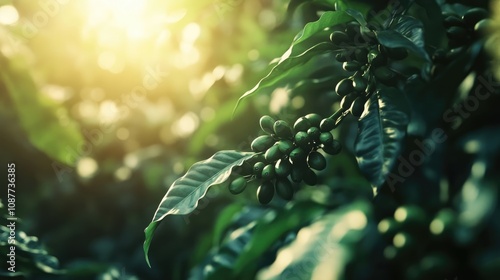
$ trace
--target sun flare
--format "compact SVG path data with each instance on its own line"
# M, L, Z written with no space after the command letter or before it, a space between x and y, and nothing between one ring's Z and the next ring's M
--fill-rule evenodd
M130 38L138 39L146 35L146 26L144 26L145 16L146 0L108 0L104 1L100 0L87 0L88 2L87 9L88 7L88 25L92 28L107 28L118 29L126 34Z

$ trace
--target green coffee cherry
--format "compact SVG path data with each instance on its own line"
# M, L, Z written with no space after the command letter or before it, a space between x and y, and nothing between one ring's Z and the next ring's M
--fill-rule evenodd
M357 118L359 118L362 114L364 112L365 104L367 100L365 97L357 97L353 102L350 108L350 111L353 116Z
M251 146L252 151L257 152L262 152L268 149L272 146L273 146L276 141L272 136L268 135L263 135L258 137L252 141Z
M330 131L336 127L335 122L335 120L328 118L326 118L321 121L320 126L321 131L325 132L329 132Z
M292 132L291 128L287 122L282 120L279 120L275 122L273 126L273 129L277 136L281 138L288 139L292 137Z
M480 21L488 17L488 11L482 8L472 8L467 11L462 18L467 27L472 28Z
M271 180L275 178L276 176L274 164L269 164L265 166L262 171L262 176L261 176L263 180Z
M483 35L491 31L493 27L492 20L490 19L484 19L480 21L474 26L474 31L480 34L481 35Z
M353 83L352 81L353 89L357 92L363 92L366 90L368 83L367 79L361 76L356 75L356 76L353 77Z
M330 34L330 40L333 44L338 45L349 42L349 39L346 33L340 31L336 31Z
M310 141L312 141L314 142L318 140L321 133L320 129L317 127L310 127L312 128L308 129L307 134L309 135Z
M308 119L304 117L300 117L294 124L294 128L295 132L302 131L306 131L311 127L311 123Z
M308 168L304 168L304 173L303 178L302 180L308 185L313 186L317 184L317 176L314 171Z
M295 164L305 160L305 159L307 155L306 151L301 147L298 147L293 150L292 151L289 156L293 163Z
M342 97L352 92L353 90L353 81L350 79L346 78L341 80L337 83L337 84L335 88L335 92L340 96Z
M385 66L381 66L383 67L376 68L373 73L376 78L381 82L387 85L393 85L395 81L396 74L392 70Z
M296 133L294 138L296 145L300 146L301 147L307 147L311 139L307 132L301 131L300 131Z
M329 132L322 132L319 137L319 142L324 145L330 145L332 144L334 139L332 134Z
M292 167L291 173L290 174L290 178L293 182L298 183L299 183L303 180L305 172L305 169L308 169L307 166L300 164L294 164Z
M232 181L228 187L229 190L232 194L236 195L241 193L245 190L247 183L246 179L243 177L239 177Z
M279 160L278 160L275 165L275 172L278 177L285 177L289 175L290 175L292 168L293 167L291 162L290 162L288 158L283 158Z
M343 68L346 72L347 71L351 72L360 70L361 66L359 62L353 61L347 61L343 63Z
M330 155L335 155L339 153L340 153L342 146L341 148L341 143L337 140L333 140L331 144L329 145L324 145L322 148L324 152Z
M284 155L279 149L279 145L274 145L268 149L265 154L265 160L268 162L274 162L279 159Z
M279 150L283 155L287 155L295 148L292 141L290 140L281 140L277 142L277 145Z
M309 113L311 114L307 114L305 117L311 124L311 126L316 127L318 127L319 126L322 119L323 118L319 115L314 113Z
M267 115L263 116L262 116L259 121L260 126L263 131L269 134L273 134L274 133L273 126L275 122L275 120L271 117Z
M259 187L257 191L257 197L260 203L264 205L268 204L272 199L274 195L274 184L270 181L264 181Z
M293 197L294 191L292 183L286 178L280 178L278 179L277 179L275 184L276 192L279 196L285 200L290 201Z
M264 162L258 162L254 164L253 169L253 174L257 176L259 178L261 178L262 172L262 171L266 165Z
M307 160L309 167L319 171L325 169L327 164L326 161L325 157L321 154L319 152L313 151L308 156Z
M355 93L351 93L343 97L340 103L340 107L345 110L347 110L351 107L352 103L358 96L359 95Z

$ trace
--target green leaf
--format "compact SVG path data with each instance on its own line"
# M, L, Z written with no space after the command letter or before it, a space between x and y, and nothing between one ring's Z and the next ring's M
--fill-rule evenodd
M320 216L325 210L324 206L315 203L307 202L302 203L288 204L289 207L280 210L276 213L270 213L257 221L257 224L249 241L245 246L243 251L239 253L234 265L234 273L238 275L248 266L255 262L281 237L288 232L299 226L309 223L312 220Z
M371 10L372 6L361 1L345 0L334 0L336 6L339 11L346 11L350 10L351 11L355 11L361 15L365 18Z
M280 279L345 279L344 271L345 267L358 256L367 252L372 245L371 239L367 238L374 231L375 225L371 220L371 206L369 202L359 201L344 207L336 209L330 214L324 216L309 226L301 229L293 242L279 251L275 261L271 266L260 271L256 278L269 280Z
M346 12L349 15L353 18L359 23L363 26L367 26L367 23L364 16L360 11L353 9L347 9Z
M256 222L252 222L242 227L238 228L231 233L229 239L219 248L208 255L203 263L191 270L190 279L205 279L207 280L212 279L216 280L221 279L228 279L228 275L232 275L232 269L236 260L252 237ZM241 277L237 279L242 279Z
M441 7L439 5L435 0L417 0L416 3L422 8L424 12L420 13L418 17L422 22L424 26L424 30L432 30L432 32L425 32L424 36L426 44L430 46L443 48L447 46L445 45L446 39L446 30L443 24L443 19Z
M291 55L297 54L308 48L303 46L309 40L313 39L318 33L323 35L332 33L327 29L329 28L352 20L352 17L344 12L334 11L329 11L322 14L320 18L317 21L306 24L293 41L289 51L291 52ZM313 44L319 43L316 40ZM311 43L308 44L310 47Z
M54 159L67 165L73 166L77 159L73 154L77 152L84 141L78 126L75 122L67 119L64 126L57 112L61 112L66 113L65 109L42 95L31 74L30 66L25 59L26 55L10 40L5 36L12 36L5 34L6 30L0 28L0 48L4 47L9 50L8 58L4 53L0 52L0 62L2 66L0 70L0 82L4 84L16 110L21 124L28 136L30 142L38 149Z
M261 92L266 89L274 87L280 82L286 79L290 79L289 74L290 70L307 62L311 59L319 55L333 50L333 45L328 42L322 42L315 45L309 49L300 54L296 56L290 56L290 49L284 55L281 59L276 66L274 66L270 73L263 78L258 83L255 87L248 91L239 98L235 107L235 111L239 104L242 100L250 96Z
M390 30L384 30L376 32L379 43L387 47L392 48L402 47L408 49L427 61L431 60L425 49L425 46L423 32L423 23L412 17L406 16L402 16Z
M170 187L168 191L161 201L152 221L145 230L145 236L144 249L146 260L149 266L148 254L149 248L154 232L161 221L168 215L183 215L191 213L196 207L199 200L205 196L210 187L225 182L229 177L234 167L239 166L247 159L252 157L255 153L233 151L232 150L218 152L213 156L207 160L196 163L190 168L184 176L176 180Z
M380 187L393 166L402 149L402 143L406 134L406 128L409 122L409 117L404 108L406 108L406 100L404 94L395 88L386 88L372 95L367 106L368 110L361 118L359 122L359 132L355 144L355 154L361 171L370 182L377 187Z
M259 81L256 86L242 95L236 105L235 110L243 99L275 85L281 80L286 78L289 70L306 62L313 57L322 53L335 50L335 47L329 41L330 27L352 20L352 17L343 12L335 11L329 11L322 14L318 21L307 23L302 31L297 34L289 49L283 54L277 63L265 77Z

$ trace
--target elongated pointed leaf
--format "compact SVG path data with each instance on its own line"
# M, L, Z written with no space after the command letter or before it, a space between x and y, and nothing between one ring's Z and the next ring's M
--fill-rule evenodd
M271 266L260 271L256 278L269 280L286 279L346 279L344 270L347 265L358 256L362 256L368 253L373 243L369 237L375 230L375 224L371 218L371 210L369 202L359 201L338 209L299 231L296 240L279 251L275 261Z
M322 42L315 45L309 49L300 54L296 56L290 56L291 52L291 49L288 50L276 66L274 66L270 73L260 80L256 86L244 94L239 98L235 107L235 111L241 101L246 98L250 96L261 92L266 89L276 86L281 81L289 78L289 73L294 67L299 66L307 62L311 59L319 55L329 51L333 51L333 45L328 42Z
M335 50L336 46L330 43L328 37L331 32L329 28L336 25L345 23L353 18L344 12L336 11L329 11L322 14L317 21L306 24L304 28L295 38L290 47L281 57L277 63L265 77L259 81L256 86L242 95L238 101L235 108L236 109L242 100L267 88L274 86L282 79L287 78L288 71L293 68L306 62L313 57L327 51Z
M218 152L213 156L207 160L196 163L189 169L185 175L174 182L160 203L152 221L145 230L146 239L144 243L144 251L149 266L148 252L152 237L159 223L168 215L183 215L191 213L196 207L200 199L204 197L210 187L225 182L231 174L233 167L240 165L255 154L253 153L228 150Z
M355 154L361 171L370 182L377 187L381 186L384 182L387 175L389 173L401 151L403 141L406 134L406 128L409 122L409 116L403 108L406 108L406 100L403 93L393 88L388 88L378 92L371 97L369 101L368 111L362 117L359 122L359 131L355 146Z

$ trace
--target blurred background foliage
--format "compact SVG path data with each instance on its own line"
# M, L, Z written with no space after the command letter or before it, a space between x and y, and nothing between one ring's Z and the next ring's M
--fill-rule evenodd
M178 217L171 219L159 232L158 239L169 241L152 250L153 269L147 268L142 250L143 232L167 186L184 172L188 166L220 149L249 149L248 125L254 125L259 117L259 111L267 110L269 98L265 97L243 105L232 120L232 112L237 98L256 83L268 66L268 62L285 50L302 23L277 30L285 15L287 1L101 1L94 0L68 1L59 0L39 1L20 0L16 1L0 1L0 121L2 129L0 158L3 166L8 162L16 162L17 188L17 216L22 218L21 229L29 234L38 236L52 254L60 260L61 267L86 276L98 274L107 270L144 279L179 279L201 234L211 228L213 217L228 198L216 198L202 218L194 216L188 221Z

